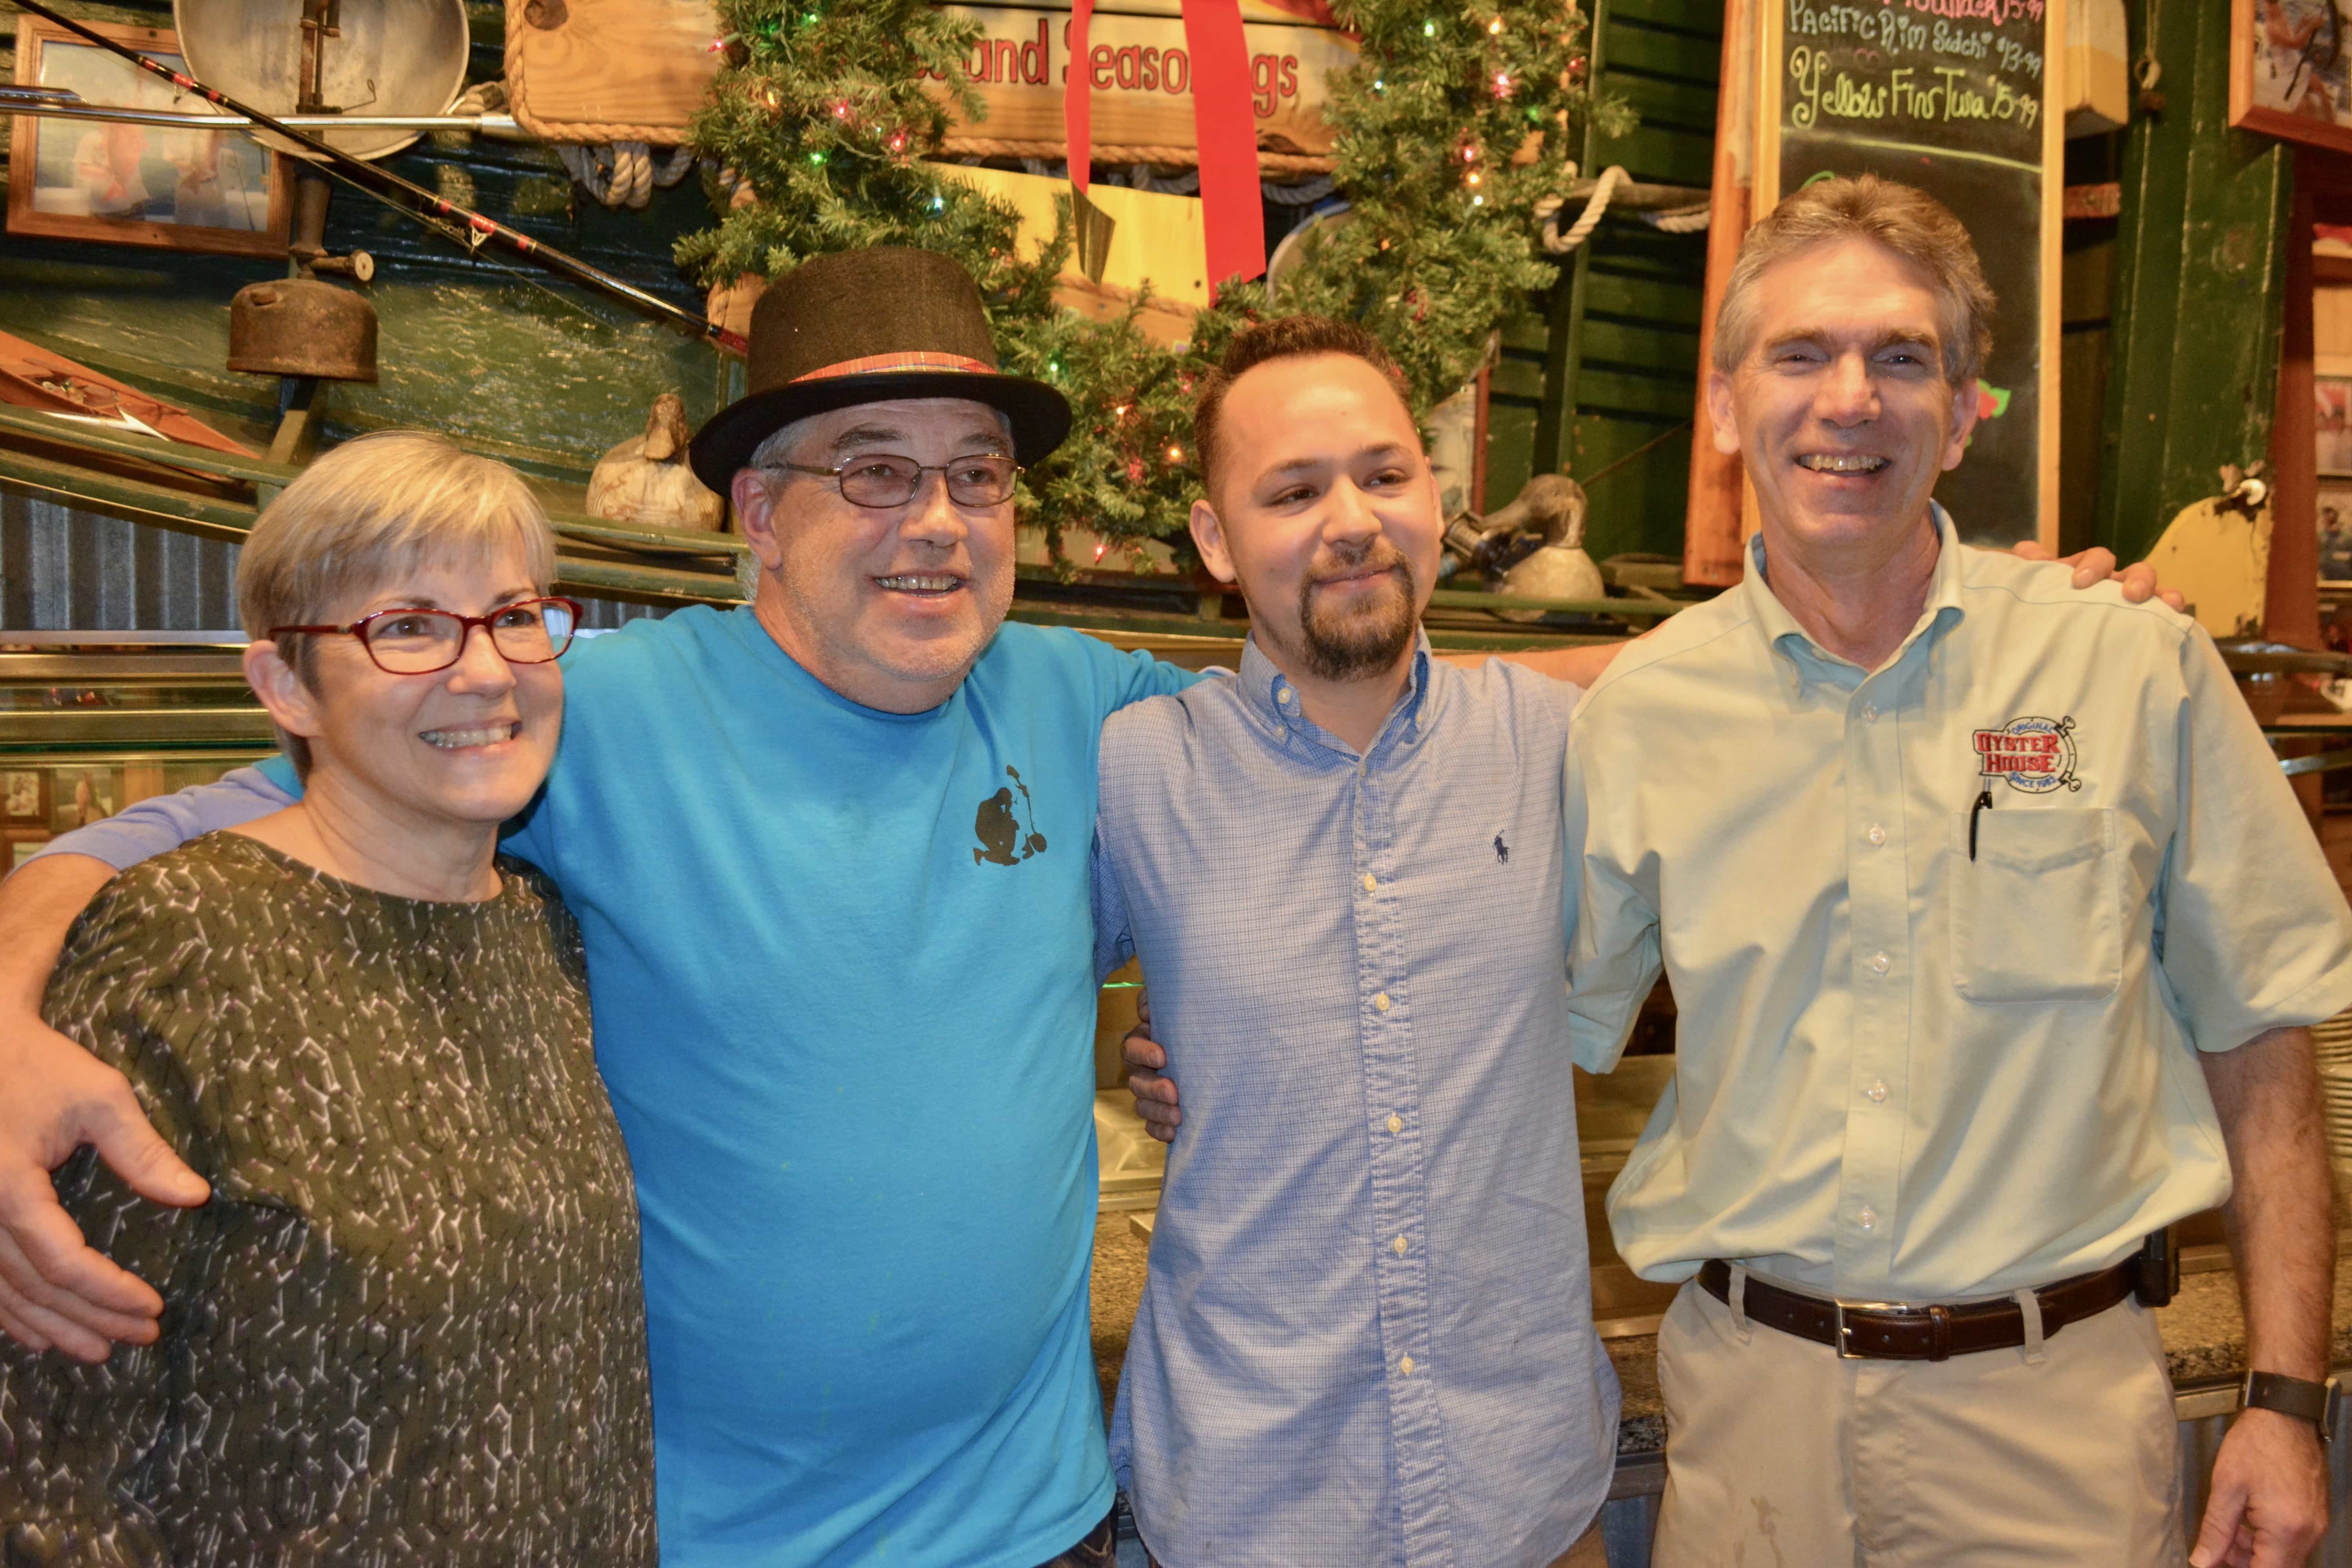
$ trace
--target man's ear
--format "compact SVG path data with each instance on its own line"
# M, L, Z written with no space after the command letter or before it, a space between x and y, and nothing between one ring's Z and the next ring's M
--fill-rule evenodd
M755 558L771 573L781 573L782 564L781 544L776 540L773 523L774 498L764 474L749 467L736 470L730 490L739 529Z
M307 740L316 738L323 729L319 700L279 651L275 639L262 639L248 643L242 656L243 671L248 685L280 731Z
M1231 557L1220 521L1211 502L1204 498L1192 502L1190 516L1190 531L1205 566L1215 580L1229 584L1237 582L1237 573Z
M1708 370L1706 389L1712 441L1717 451L1723 456L1738 456L1740 447L1731 382L1729 377L1717 371Z
M1970 376L1964 385L1955 388L1951 408L1952 426L1950 437L1941 455L1940 468L1948 471L1956 468L1961 460L1975 426L1979 419L1981 405L1978 380Z

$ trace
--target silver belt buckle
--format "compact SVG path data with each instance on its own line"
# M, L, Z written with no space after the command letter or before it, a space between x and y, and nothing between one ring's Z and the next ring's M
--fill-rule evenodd
M1867 1301L1849 1302L1832 1298L1834 1316L1834 1348L1837 1357L1842 1360L1877 1359L1849 1350L1848 1328L1845 1315L1848 1310L1901 1313L1913 1312L1920 1310L1906 1303L1881 1301Z

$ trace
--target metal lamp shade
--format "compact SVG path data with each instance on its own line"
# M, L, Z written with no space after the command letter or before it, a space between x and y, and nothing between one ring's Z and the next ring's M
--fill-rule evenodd
M328 103L344 111L374 115L431 115L446 113L463 90L470 39L463 0L344 0L336 17L341 35L323 41L322 95ZM181 52L191 75L275 117L296 113L300 92L302 0L174 0L173 14ZM356 157L377 160L410 145L422 132L396 128L355 127L314 131L323 141ZM278 151L309 155L282 139L257 131L256 136Z

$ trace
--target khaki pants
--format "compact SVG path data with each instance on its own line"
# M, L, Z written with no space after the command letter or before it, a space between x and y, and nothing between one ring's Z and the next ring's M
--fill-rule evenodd
M1658 1365L1669 1430L1667 1477L1652 1568L2134 1568L2185 1563L2176 1428L2168 1376L2151 1314L2131 1300L2048 1338L2040 1365L2020 1350L1985 1352L1937 1363L1841 1360L1832 1349L1758 1324L1746 1325L1694 1281L1682 1289L1660 1330Z

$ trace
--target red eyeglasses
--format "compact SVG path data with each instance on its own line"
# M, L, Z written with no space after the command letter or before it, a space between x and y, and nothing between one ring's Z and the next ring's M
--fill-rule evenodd
M285 634L348 635L356 637L377 667L392 674L431 673L457 664L473 628L483 627L499 655L512 664L552 662L568 648L583 611L580 603L565 597L542 597L514 602L482 616L470 616L436 609L396 608L377 612L348 626L283 626L270 629L272 638Z

